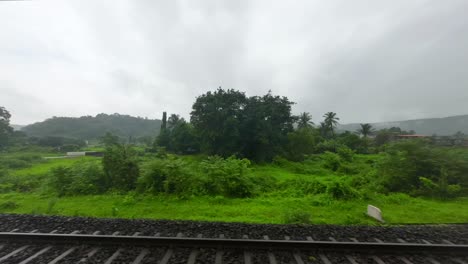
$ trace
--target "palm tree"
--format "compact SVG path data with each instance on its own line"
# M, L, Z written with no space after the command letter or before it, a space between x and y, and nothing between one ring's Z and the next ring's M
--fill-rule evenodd
M327 129L327 130L331 132L332 136L334 136L334 128L338 125L338 121L339 119L334 112L329 112L325 114L324 115L324 122Z
M326 126L325 122L320 122L320 125L319 130L322 136L325 137L327 136L328 132L327 126Z
M373 128L371 124L366 123L364 124L360 124L361 128L357 130L358 134L364 135L362 136L365 138L366 138L370 135L374 133L375 130Z
M308 113L306 112L304 112L300 114L298 122L298 129L305 128L310 128L315 124L310 120L312 120L312 116Z

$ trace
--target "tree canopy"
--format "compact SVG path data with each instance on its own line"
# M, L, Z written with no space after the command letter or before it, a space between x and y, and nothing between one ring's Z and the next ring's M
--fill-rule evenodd
M10 122L11 115L8 110L4 107L0 106L0 149L1 149L7 146L9 142L9 140L13 132L13 128L11 127L9 122Z

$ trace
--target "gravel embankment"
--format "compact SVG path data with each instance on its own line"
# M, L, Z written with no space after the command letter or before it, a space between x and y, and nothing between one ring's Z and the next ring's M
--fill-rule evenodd
M410 242L422 243L426 240L431 243L442 243L446 240L459 244L468 244L468 225L429 225L391 226L345 226L323 225L281 225L180 221L152 220L105 219L74 217L19 215L0 215L0 232L8 232L16 228L20 232L29 232L34 231L44 233L56 230L57 233L69 233L79 230L81 234L91 234L97 231L109 235L117 231L122 235L134 235L137 231L141 235L153 236L158 233L162 236L176 236L179 232L188 237L197 237L200 233L203 237L217 238L222 234L227 238L241 238L247 234L249 238L263 239L266 234L271 239L283 239L287 236L294 240L304 240L310 237L315 240L323 240L352 241L352 238L362 241L376 242L375 237L385 242L398 242L398 238ZM333 263L347 263L346 256L319 252L300 252L300 257L307 263L328 263L321 258L326 257ZM142 253L143 248L123 248L112 263L130 263ZM49 251L36 259L34 263L46 263L54 259L72 246L53 246ZM89 252L93 250L93 246L82 245L76 248L74 252L65 258L61 263L75 263ZM2 263L18 263L37 252L46 247L46 245L32 246ZM87 263L102 263L109 259L119 248L107 247L99 250ZM244 263L244 250L226 250L223 254L223 263ZM142 263L155 263L167 254L168 248L156 248L150 250L145 256ZM196 263L214 263L217 249L199 249ZM192 249L176 249L172 254L169 263L187 263L188 257L191 253ZM270 251L252 251L252 263L268 263ZM278 263L293 263L292 252L273 252ZM353 255L358 263L371 263L375 262L372 256ZM427 258L420 256L406 256L412 263L427 263ZM379 256L386 263L402 263L398 257L390 256ZM0 253L8 252L22 246L7 244ZM448 258L438 258L439 263L457 263Z

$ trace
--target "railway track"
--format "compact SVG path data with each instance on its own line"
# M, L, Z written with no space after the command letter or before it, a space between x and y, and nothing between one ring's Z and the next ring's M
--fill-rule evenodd
M67 234L59 233L55 230L48 233L39 233L37 229L25 232L16 229L9 232L0 232L0 263L48 263L52 264L61 263L157 263L161 264L172 263L187 263L191 264L200 263L273 263L322 263L326 264L333 263L407 263L449 263L468 264L468 244L455 244L448 240L443 240L436 243L423 239L418 243L408 242L401 238L397 239L398 242L386 242L375 237L373 242L361 241L351 237L345 241L338 241L332 237L325 241L314 241L310 235L298 240L286 236L281 240L273 240L266 236L261 239L253 239L245 235L240 239L230 239L221 234L216 238L205 238L200 234L194 237L185 237L181 232L174 237L164 237L159 233L149 236L136 232L131 235L122 235L118 232L108 235L102 234L99 230L89 234L76 230Z

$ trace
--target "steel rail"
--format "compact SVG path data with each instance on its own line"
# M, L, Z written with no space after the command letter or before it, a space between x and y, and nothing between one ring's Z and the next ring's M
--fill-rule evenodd
M315 241L248 239L199 238L181 237L127 236L98 235L76 234L36 233L22 233L0 232L0 241L55 244L84 244L118 246L138 246L147 247L151 246L180 247L230 248L259 249L307 250L314 251L314 250L340 252L373 253L378 253L382 254L389 253L393 254L416 253L438 254L464 256L468 256L468 245L452 244L429 244L407 243L388 243L364 242Z

